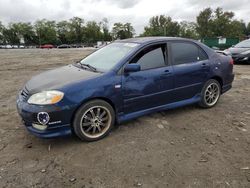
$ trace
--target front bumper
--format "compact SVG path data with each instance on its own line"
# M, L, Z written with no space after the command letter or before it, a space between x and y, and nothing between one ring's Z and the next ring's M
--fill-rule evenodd
M43 138L54 138L58 137L67 136L72 134L71 127L70 125L63 125L56 127L45 130L44 131L40 130L37 129L32 126L26 125L27 130L32 134L38 137Z
M28 104L27 101L23 100L21 96L19 95L17 99L17 108L18 112L21 117L24 124L27 130L34 135L38 137L45 138L52 138L56 137L65 136L72 134L71 127L71 119L72 119L75 108L68 105L61 105L63 106L55 105L44 105L44 106ZM40 124L37 118L37 114L40 112L47 112L49 115L49 120L46 124L47 128L43 130L38 129L33 126L35 124L42 125Z

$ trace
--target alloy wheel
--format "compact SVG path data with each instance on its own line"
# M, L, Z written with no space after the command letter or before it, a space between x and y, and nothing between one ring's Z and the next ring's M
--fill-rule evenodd
M205 102L208 106L212 106L216 103L219 98L220 94L220 90L219 85L215 83L210 83L212 84L208 85L205 91Z
M111 120L112 120L110 111L105 107L103 106L94 106L86 110L81 119L80 123L81 123L80 127L83 134L88 137L91 138L97 138L103 135L108 130L111 125Z

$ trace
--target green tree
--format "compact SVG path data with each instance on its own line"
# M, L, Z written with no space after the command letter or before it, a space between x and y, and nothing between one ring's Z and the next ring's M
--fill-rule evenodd
M149 19L149 26L144 27L144 31L142 35L143 36L179 36L180 28L180 24L179 26L178 22L172 21L171 17L163 15L159 15L161 16L155 16Z
M241 20L242 21L234 20L230 22L230 26L228 28L227 32L225 32L224 36L226 37L230 37L244 39L247 34L247 29L245 23Z
M58 41L60 44L69 44L70 42L70 23L69 25L68 21L61 21L56 24L56 29L57 33Z
M5 43L4 39L3 32L5 28L1 21L0 22L0 44L4 44Z
M230 11L223 11L223 9L222 8L218 8L213 11L211 8L206 8L205 10L201 11L199 15L197 17L197 25L196 29L198 33L201 38L210 37L217 37L221 36L226 37L233 37L242 38L246 35L247 31L246 25L245 24L242 20L238 20L234 19L234 13Z
M4 28L3 31L4 40L8 43L11 44L20 44L20 34L18 24L14 23L10 23L7 28Z
M196 31L197 24L195 22L191 22L183 21L181 22L180 23L180 37L188 38L197 39L199 38L198 33Z
M247 35L250 36L250 22L249 22L246 29L247 31Z
M39 44L57 44L58 40L57 39L56 22L54 21L49 21L45 19L44 19L36 22L34 26L35 28L36 34L38 37Z
M127 23L123 24L119 22L118 23L114 23L112 30L112 35L114 39L124 39L133 37L134 33L134 29L132 25L130 24L132 23Z
M246 23L242 20L240 20L241 26L243 30L243 33L246 37L248 35L247 24L248 23Z
M211 25L213 24L212 17L212 10L211 8L207 8L205 9L199 13L199 14L196 19L197 23L197 29L196 27L197 32L201 38L210 37L212 37L213 36L212 29L213 26Z
M124 28L123 29L123 24L119 22L118 23L114 23L112 30L112 36L114 39L118 39L125 38L125 35L123 30Z
M35 31L32 25L30 24L32 23L23 23L19 22L21 23L17 23L17 26L20 39L23 39L23 42L24 44L29 45L36 44L38 40L37 36L36 35ZM21 42L22 44L22 41L20 41Z
M89 21L88 23L87 21L84 31L85 41L92 44L97 42L98 41L102 40L102 37L101 26L94 21Z
M214 36L223 36L227 37L231 35L232 20L234 16L234 13L232 12L223 12L222 8L217 8L214 12L214 14L211 27L210 29L211 29Z
M135 32L135 31L132 25L130 24L132 23L125 23L123 26L125 33L125 38L132 38L134 36Z
M111 33L109 32L108 23L108 19L107 18L103 18L103 20L101 22L102 31L103 35L103 40L106 41L111 41L112 39Z
M69 23L70 31L70 42L73 43L82 43L84 39L84 20L82 18L76 17L72 17L74 18L70 19Z

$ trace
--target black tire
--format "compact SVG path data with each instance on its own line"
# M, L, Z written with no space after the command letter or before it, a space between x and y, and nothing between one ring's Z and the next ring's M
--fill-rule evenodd
M75 133L81 140L90 142L92 141L96 141L101 139L108 135L114 126L115 120L115 113L113 107L108 103L102 100L92 100L82 105L77 111L74 118L73 123L73 128ZM94 134L95 132L93 131L98 131L99 133Z
M221 93L221 87L220 83L216 80L215 79L211 79L207 81L203 87L201 94L201 99L199 103L199 106L203 108L210 108L216 105L219 100ZM211 89L211 86L218 89L216 94L213 94L208 91L210 86ZM215 99L214 97L211 96L215 96ZM214 100L212 99L214 98ZM210 101L211 99L211 103Z

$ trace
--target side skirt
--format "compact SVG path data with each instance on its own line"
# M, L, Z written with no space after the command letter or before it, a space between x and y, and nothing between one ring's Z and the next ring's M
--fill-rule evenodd
M118 123L121 123L138 117L152 113L164 110L173 109L179 107L196 103L200 101L200 95L197 95L193 97L192 98L168 104L155 107L148 109L135 112L132 113L119 115L117 119Z

